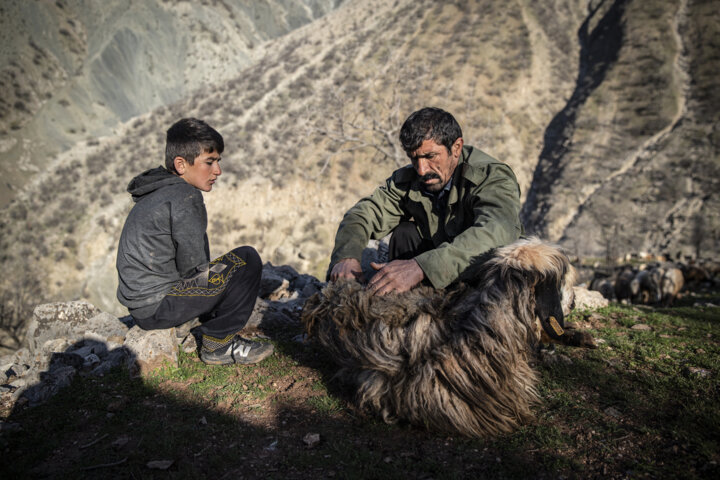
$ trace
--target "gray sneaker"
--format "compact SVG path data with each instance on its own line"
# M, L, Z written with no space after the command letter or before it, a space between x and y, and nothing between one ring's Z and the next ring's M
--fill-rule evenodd
M211 352L201 349L200 354L200 359L207 364L217 365L238 364L253 364L261 361L271 355L274 351L273 344L247 340L237 334L228 345Z

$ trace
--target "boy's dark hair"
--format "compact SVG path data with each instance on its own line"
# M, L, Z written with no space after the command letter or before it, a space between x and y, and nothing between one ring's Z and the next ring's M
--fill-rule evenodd
M224 144L223 137L214 129L205 122L195 118L183 118L171 126L167 132L166 142L165 163L166 169L171 172L177 174L174 164L174 159L179 156L183 158L192 166L195 158L204 152L211 153L215 152L222 153L224 149Z
M438 144L444 145L449 153L455 141L462 136L461 128L453 116L449 113L439 108L431 107L426 107L411 114L405 121L401 128L399 136L404 150L408 154L418 149L424 140L433 140Z

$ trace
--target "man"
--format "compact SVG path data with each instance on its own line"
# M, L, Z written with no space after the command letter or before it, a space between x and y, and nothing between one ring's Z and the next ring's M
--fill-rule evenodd
M461 128L452 115L438 108L424 108L408 116L400 131L400 141L412 164L395 171L373 194L361 200L346 213L337 232L329 272L331 282L343 278L364 280L360 263L361 255L369 239L379 239L392 232L388 264L370 264L377 271L367 286L375 294L406 291L424 281L436 288L443 288L456 280L475 259L492 249L516 241L524 230L519 219L520 193L515 176L509 166L470 146L464 146Z
M258 254L252 247L240 247L210 262L206 210L201 192L210 192L222 172L219 164L224 147L223 137L205 122L194 118L178 120L167 132L165 166L149 170L134 178L127 187L135 203L125 223L119 243L117 259L119 282L117 296L142 329L162 329L178 326L200 316L202 337L200 359L207 364L256 363L273 353L273 344L250 341L238 335L252 313L260 283L262 263Z

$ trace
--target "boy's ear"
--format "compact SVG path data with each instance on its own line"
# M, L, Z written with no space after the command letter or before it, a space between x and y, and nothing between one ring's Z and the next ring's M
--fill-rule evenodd
M185 172L186 168L186 162L184 158L177 155L174 159L174 165L176 170L181 177Z

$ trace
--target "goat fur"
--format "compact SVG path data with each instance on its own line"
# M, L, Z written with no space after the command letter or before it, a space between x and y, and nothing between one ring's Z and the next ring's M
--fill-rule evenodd
M387 423L403 420L435 430L474 436L492 435L511 431L520 423L532 418L531 407L538 399L538 376L531 364L542 331L536 318L553 316L561 323L572 307L575 272L568 258L557 248L532 237L495 250L489 259L468 269L464 281L441 291L422 285L408 292L383 296L372 296L356 281L335 281L307 301L301 318L310 337L317 339L339 366L337 377L354 387L358 407L379 414Z

